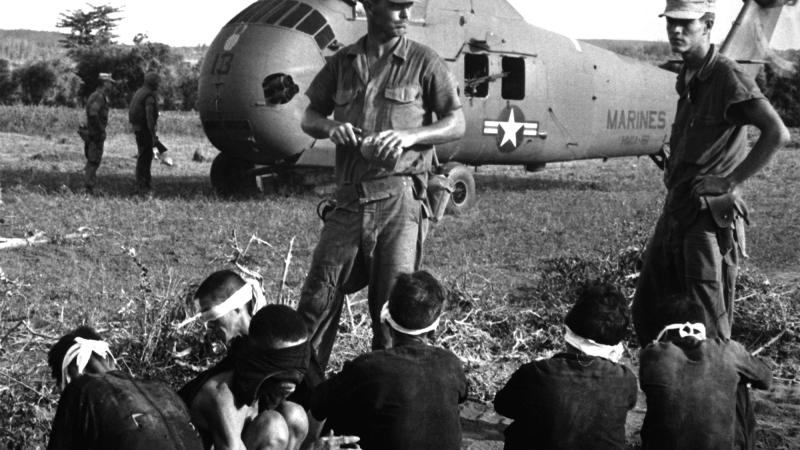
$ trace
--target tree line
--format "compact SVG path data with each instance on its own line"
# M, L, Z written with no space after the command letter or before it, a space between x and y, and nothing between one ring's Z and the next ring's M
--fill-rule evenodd
M109 96L112 108L125 108L133 94L142 84L146 71L157 71L161 77L160 96L165 110L190 110L195 107L200 66L202 61L190 62L166 44L149 42L144 34L137 35L132 45L124 45L117 42L114 31L122 9L106 5L90 6L89 10L66 11L62 13L56 26L70 31L59 42L68 57L53 56L47 51L37 59L15 68L9 59L0 58L0 103L5 104L21 103L25 104L76 107L80 106L97 86L99 73L110 73L117 82ZM26 50L26 46L16 42L4 55L20 53Z

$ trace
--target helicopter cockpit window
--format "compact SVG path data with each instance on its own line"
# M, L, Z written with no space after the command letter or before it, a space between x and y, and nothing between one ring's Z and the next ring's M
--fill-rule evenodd
M275 9L281 5L285 0L268 0L260 2L264 6L258 9L257 13L251 16L247 21L249 23L258 23L262 22L265 18L270 16Z
M294 0L262 0L254 3L235 16L229 23L256 23L274 25L289 28L294 28L313 37L320 49L324 49L335 40L335 34L323 15L318 11L308 4Z
M298 3L297 1L288 1L283 4L272 14L262 23L270 24L274 24L281 18L290 10L294 8Z
M334 33L332 29L328 24L323 29L318 32L314 37L317 44L321 49L325 47L333 41L335 37Z
M464 53L464 92L466 97L487 97L488 95L490 77L489 76L489 59L487 54L480 54Z
M516 100L522 100L525 96L525 60L521 57L502 57L502 71L504 75L502 80L501 95L503 99Z
M322 14L315 10L310 14L297 26L297 30L312 35L316 34L316 32L322 28L322 26L326 24L326 20Z
M311 6L304 3L300 3L296 8L279 23L279 25L289 28L293 27L312 10Z

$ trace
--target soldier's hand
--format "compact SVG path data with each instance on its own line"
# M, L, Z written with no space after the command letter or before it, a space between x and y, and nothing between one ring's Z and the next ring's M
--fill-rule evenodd
M730 181L726 178L712 175L704 175L696 178L692 183L692 193L693 197L708 196L713 196L726 194L732 191L734 187Z
M357 146L359 142L359 137L362 132L361 128L354 127L349 121L330 128L328 132L328 136L331 141L338 145L344 145Z
M416 143L416 141L413 134L405 130L386 130L377 133L376 140L378 144L378 148L376 152L375 157L379 159L389 159L398 148L401 149L410 147Z

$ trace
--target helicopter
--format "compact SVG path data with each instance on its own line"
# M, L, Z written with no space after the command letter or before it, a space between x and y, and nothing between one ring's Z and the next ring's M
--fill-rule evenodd
M492 165L523 165L527 171L538 171L551 162L650 155L659 165L666 154L676 105L675 73L531 25L506 0L415 0L410 13L407 36L434 49L443 58L459 82L467 132L460 140L435 147L441 170L455 186L447 210L457 215L469 209L475 202L475 182L469 166ZM220 31L208 49L201 68L197 107L205 134L219 152L210 169L211 185L219 192L227 194L263 188L268 179L312 185L331 178L335 149L331 141L314 139L301 132L300 121L309 102L303 93L328 58L366 33L366 18L362 4L353 0L257 0L233 17ZM797 0L746 0L720 51L744 64L755 74L763 59L782 7Z

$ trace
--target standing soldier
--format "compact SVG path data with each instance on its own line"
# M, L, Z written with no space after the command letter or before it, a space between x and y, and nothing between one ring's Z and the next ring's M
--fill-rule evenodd
M151 189L151 166L154 155L153 148L159 145L156 133L159 113L157 93L160 83L160 76L155 72L148 72L145 76L143 86L135 92L129 107L129 119L134 131L138 151L136 169L136 188L141 193L149 193ZM172 165L172 161L168 156L161 159L165 164Z
M373 332L372 349L386 348L389 331L381 327L380 313L398 274L418 270L427 226L427 213L423 200L435 144L452 141L463 136L465 124L456 81L441 58L432 49L404 37L413 0L362 0L367 18L367 34L329 59L307 90L310 102L302 121L302 130L316 139L331 139L336 145L336 174L338 187L335 208L327 215L300 298L298 309L311 332L313 351L308 382L313 385L321 380L334 342L345 293L369 286L368 300Z
M109 110L108 94L115 81L109 73L100 73L98 77L99 84L96 89L89 97L86 104L87 127L86 134L82 136L85 142L84 147L85 156L87 161L84 169L85 177L85 187L87 193L93 193L96 182L96 173L102 160Z
M634 323L639 340L643 346L655 338L660 326L655 310L666 295L683 292L702 303L707 314L708 336L730 338L733 310L733 300L739 252L743 250L745 209L739 186L766 165L776 151L788 142L789 134L779 116L754 82L737 63L720 54L709 38L714 21L714 0L668 0L663 14L672 51L681 54L684 66L678 77L676 88L680 97L670 140L671 154L666 164L664 178L667 190L663 211L647 249L633 304ZM748 153L746 142L746 127L749 123L760 129L760 137Z

